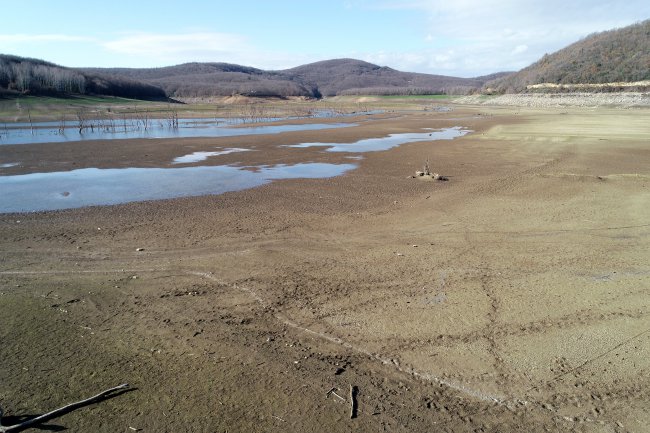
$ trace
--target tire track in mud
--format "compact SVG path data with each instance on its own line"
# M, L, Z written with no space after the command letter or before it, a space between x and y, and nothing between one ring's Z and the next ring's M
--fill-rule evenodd
M481 241L474 238L474 233L468 229L470 225L465 218L450 211L448 207L441 206L441 211L460 223L464 229L456 234L461 234L466 246L463 250L465 256L471 257L478 262L475 271L479 273L478 279L481 290L485 296L488 304L488 310L486 314L487 323L482 329L470 334L471 338L467 335L449 339L447 345L456 342L473 342L484 340L487 344L487 351L492 358L493 368L498 378L495 382L507 383L507 379L510 374L500 353L499 340L509 335L499 331L502 327L499 322L499 312L502 307L500 299L494 286L494 278L489 266L490 260L482 251L479 245ZM522 171L494 179L489 182L476 186L468 191L470 196L481 196L487 194L495 194L505 191L510 191L520 185L524 179L554 167L570 157L573 153L568 153L559 157ZM441 336L442 340L447 336Z
M500 192L509 191L524 183L522 182L532 176L537 176L545 172L549 169L554 168L564 162L575 156L574 152L567 151L558 157L557 157L530 168L503 176L498 176L488 182L470 188L467 192L473 194L483 195L488 194L493 195Z
M464 229L460 233L466 246L464 249L465 255L473 259L479 263L471 271L478 273L478 280L480 285L480 289L485 296L488 304L488 310L486 314L487 325L472 334L477 338L473 341L485 340L487 344L487 351L491 357L494 371L499 379L503 379L507 378L509 373L500 354L498 341L502 336L495 332L499 325L499 312L501 308L501 301L496 291L493 286L493 276L489 266L489 260L485 255L481 253L480 242L473 238L473 234L469 229L469 225L465 219L446 209L441 211L459 222ZM502 380L496 380L495 383L500 381Z
M465 230L454 232L463 235L469 250L468 256L473 256L481 263L478 267L482 274L479 278L482 289L488 299L490 309L486 315L491 327L462 335L450 335L440 336L438 340L420 340L406 346L414 349L430 343L451 346L458 342L473 342L485 339L489 345L489 352L493 356L495 371L505 379L513 374L508 374L499 355L498 340L513 335L527 335L535 333L544 332L548 329L561 329L573 326L595 324L620 318L641 319L648 317L650 312L637 309L632 311L594 312L585 310L553 320L544 320L518 325L498 324L500 301L495 291L493 278L489 273L490 269L484 263L489 261L477 244L481 242L473 236L495 231L482 231L472 232ZM542 398L533 398L529 393L544 388L545 393L558 389L552 384L569 375L579 376L581 370L594 361L604 357L650 331L649 329L584 362L576 367L541 385L533 387L524 392L527 402L538 405L545 410L557 411L556 405L563 402L567 408L577 397L576 391L569 389L565 392L557 392ZM539 166L508 176L504 179L497 179L469 190L469 195L497 194L501 191L509 192L524 184L525 178L555 167L571 157L570 153ZM613 390L601 383L588 380L584 384L592 389L604 388L603 392L611 398L617 400L613 394L623 396L630 401L639 396L639 391L644 387L637 384L626 385L622 382L616 384ZM562 234L566 232L582 232L586 233L647 227L645 224L633 226L607 227L589 229L536 231L531 233L550 235ZM556 419L561 422L596 422L595 417L584 416L580 418L562 417L558 415ZM443 203L443 210L466 228L470 226L465 219L448 210L454 206L445 207ZM581 400L600 400L593 393ZM497 234L524 235L528 233L523 232L501 233ZM473 379L463 375L464 380ZM553 405L544 402L552 401ZM483 377L475 377L476 381Z
M618 349L638 339L646 334L650 333L650 328L649 328L625 340L605 351L597 355L586 360L582 363L576 367L570 369L564 372L545 382L543 386L547 386L559 380L568 375L574 374L586 366L608 355ZM539 389L540 386L533 386L528 391L535 389Z
M493 402L502 405L508 404L502 396L489 394L469 387L463 383L444 379L429 373L421 372L410 367L401 366L396 357L384 356L352 344L340 338L305 327L293 321L285 315L277 311L273 308L256 292L252 289L235 284L231 284L233 288L245 292L255 299L263 308L271 313L276 320L289 327L338 345L352 351L363 355L386 366L389 366L400 372L425 381L433 382L483 401ZM201 277L222 285L225 283L217 278L212 274L208 272L189 272L188 274Z
M630 319L641 319L650 317L650 311L643 312L635 311L628 311L606 312L601 313L584 310L582 312L572 313L553 320L543 320L521 324L497 324L492 334L495 338L516 337L539 334L545 332L550 329L567 329L575 326L599 324L604 322L623 318ZM406 349L414 349L424 344L448 347L458 343L470 343L479 341L485 337L481 330L464 334L448 334L440 335L435 339L415 339L402 343L402 347Z
M541 400L528 395L522 398L508 397L486 393L468 386L460 380L439 377L399 363L395 357L375 353L330 334L311 329L296 322L273 307L255 290L241 285L224 282L210 272L181 271L182 275L198 277L218 285L223 288L228 288L243 292L281 324L298 331L337 345L368 358L387 367L422 381L436 383L452 391L471 397L476 400L494 404L516 414L532 410L551 415L558 412L554 409L545 409L551 400L555 406L564 403L567 407L578 402L586 406L589 401L604 399L619 401L632 401L645 391L641 384L626 385L619 383L613 388L602 388L599 383L591 384L589 395L577 394L573 391L556 392ZM561 381L569 375L578 377L582 368L589 363L605 356L609 353L628 344L636 338L649 332L649 329L640 334L619 344L606 352L560 375L552 381L535 388L552 390L554 381ZM77 271L38 271L12 272L12 274L35 275L87 274L91 272L81 270ZM91 271L93 273L119 273L137 270L131 269ZM140 272L168 272L167 269L137 269ZM499 306L498 298L494 298L496 313L490 313L496 322ZM498 348L495 340L501 335L497 332L492 337L495 341L493 353L498 357ZM582 418L576 417L584 422L596 422L585 414ZM484 274L482 278L488 287L491 283ZM474 415L481 413L485 410L477 408ZM562 422L568 421L558 415L557 419Z
M169 272L169 269L147 268L143 269L129 269L107 270L88 270L66 271L47 270L43 271L0 271L0 275L14 275L18 276L23 275L27 276L32 275L55 275L78 274L103 274L126 273L135 273L142 272L140 273L153 272Z
M230 287L245 292L252 297L280 323L301 332L337 345L382 364L399 372L420 380L436 383L452 391L463 394L483 402L488 402L520 416L524 416L528 413L535 412L545 418L550 416L555 424L560 423L566 424L576 422L595 423L596 420L586 415L579 417L560 417L554 405L564 402L566 406L573 403L577 400L573 393L555 393L550 398L542 400L527 397L526 399L514 397L506 398L483 392L470 387L458 380L444 379L428 373L421 372L411 367L401 365L396 359L389 356L377 354L329 334L313 330L296 322L268 305L256 291L236 284L231 284ZM628 397L635 394L635 389L644 389L638 386L628 389L618 385L616 391L603 391L604 395L619 395ZM458 417L462 414L468 420L482 413L489 413L490 409L477 407L473 409L459 410ZM210 273L190 272L189 274L201 277L222 285L229 286ZM589 398L582 396L581 401L593 400L597 394L591 393ZM438 426L448 425L451 421L439 420ZM446 407L444 402L438 402L439 407ZM602 408L598 408L598 413L602 412ZM553 405L547 402L552 401Z

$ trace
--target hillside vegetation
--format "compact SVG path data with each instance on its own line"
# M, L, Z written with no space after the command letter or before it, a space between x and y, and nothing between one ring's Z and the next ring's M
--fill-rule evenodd
M102 73L125 78L143 81L161 88L171 97L229 96L233 94L262 97L267 96L315 96L313 89L307 87L302 83L294 81L289 77L279 72L271 72L249 67L225 63L188 63L180 65L157 68L102 68L84 69L91 73Z
M334 59L301 66L283 71L287 75L298 81L309 84L312 88L316 88L324 96L369 94L380 95L459 94L466 94L481 87L486 82L477 77L471 79L429 74L403 72L354 59Z
M115 76L144 81L164 89L170 97L228 96L234 94L250 96L297 96L314 97L365 94L388 95L449 94L466 94L479 88L494 76L472 79L403 72L353 59L335 59L305 65L285 70L269 71L243 66L224 63L190 63L169 67L142 69L126 68L96 69L84 69L88 72L109 74Z
M161 88L145 83L136 81L123 77L118 77L97 73L90 73L71 68L64 67L41 60L8 55L0 55L0 96L36 95L34 96L100 95L144 99L157 99L166 97L165 93Z
M591 35L552 54L547 54L538 61L516 73L490 82L486 86L485 91L500 93L512 93L526 90L537 91L567 91L576 90L573 85L600 84L604 86L576 86L582 90L598 91L617 90L624 86L619 83L641 82L650 79L650 19L637 24L622 28ZM529 87L546 83L562 86L543 86ZM643 87L642 83L635 87Z
M0 95L39 95L56 96L77 94L86 95L91 94L146 99L173 97L184 98L241 95L255 97L301 97L320 98L324 96L351 95L419 95L442 94L467 94L477 91L488 81L508 73L498 73L483 77L462 78L439 75L403 72L354 59L337 59L318 62L284 70L268 71L246 66L224 63L188 63L174 66L154 68L68 68L41 60L8 55L0 55Z

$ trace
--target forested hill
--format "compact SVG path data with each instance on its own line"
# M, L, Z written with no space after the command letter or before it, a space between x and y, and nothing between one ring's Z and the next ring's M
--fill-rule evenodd
M556 84L595 84L629 82L636 82L650 79L650 19L640 23L622 28L591 35L552 54L547 54L538 61L514 74L488 83L485 88L498 93L525 91L527 86L545 83Z
M225 63L187 63L173 66L156 68L88 68L83 70L92 73L99 73L143 81L164 89L169 97L179 97L228 96L235 94L264 97L269 96L314 96L314 91L303 83L295 81L288 76L280 72L266 71L250 67Z
M282 71L293 79L304 83L308 83L325 96L370 94L385 95L432 94L440 93L457 94L464 94L480 88L485 82L479 78L461 78L448 76L403 72L362 61L351 59L333 59L309 64Z
M315 97L356 94L407 95L411 94L466 93L476 90L494 76L472 79L403 72L353 59L335 59L305 65L290 69L275 71L267 71L250 67L223 63L190 63L168 67L144 69L119 68L101 69L83 69L88 72L100 73L144 81L164 89L170 97L225 96L236 94L251 96L300 96Z
M155 68L67 68L41 60L0 54L0 94L62 95L71 94L92 94L147 99L171 97L200 97L240 95L260 97L280 97L301 96L319 98L325 96L348 95L411 95L434 94L466 94L478 90L489 80L506 74L501 73L475 78L462 78L439 75L403 72L354 59L337 59L318 62L284 70L270 71L244 66L225 63L188 63L174 66Z
M153 85L122 77L117 77L99 73L91 73L61 66L41 60L0 54L0 96L14 96L27 94L40 96L47 95L58 96L88 94L112 96L140 99L157 99L166 97L164 90Z

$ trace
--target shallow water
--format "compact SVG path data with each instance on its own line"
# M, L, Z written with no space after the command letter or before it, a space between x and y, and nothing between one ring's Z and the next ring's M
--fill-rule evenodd
M184 164L200 162L205 160L209 157L214 156L224 155L233 153L246 152L251 151L251 149L237 148L228 148L218 151L199 151L186 155L175 158L172 163L175 164Z
M305 164L246 167L220 166L208 166L173 168L140 168L108 169L88 168L64 172L38 173L10 176L0 176L0 213L23 212L74 208L95 205L110 205L136 201L155 200L189 196L216 194L256 187L277 179L316 178L326 178L340 175L358 166L352 164L303 163Z
M326 151L331 152L360 152L383 151L404 144L412 142L438 140L450 140L464 135L472 131L456 127L437 130L428 130L428 132L418 133L407 133L391 134L387 137L364 139L351 143L327 143L323 142L305 143L286 146L297 148L320 147L327 147Z
M138 123L138 119L127 119L124 125L121 120L116 120L114 126L96 126L91 130L88 126L80 132L78 127L73 127L71 123L61 132L59 122L47 122L35 123L33 130L29 124L14 124L6 128L0 128L0 145L82 141L89 140L135 139L187 138L208 137L224 137L248 135L271 134L286 132L317 130L357 126L353 123L323 123L247 126L234 128L232 121L226 122L221 119L179 119L179 128L170 128L168 120L150 120L146 130Z

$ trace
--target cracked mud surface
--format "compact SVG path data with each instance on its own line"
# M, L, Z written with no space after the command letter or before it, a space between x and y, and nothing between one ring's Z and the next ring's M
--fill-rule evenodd
M37 414L127 381L137 390L49 421L73 431L243 431L454 431L525 431L644 432L650 424L650 171L650 114L647 110L474 108L460 106L450 113L415 113L387 116L333 132L330 137L343 141L428 127L466 126L475 133L452 141L412 143L388 151L366 154L356 170L333 179L279 181L259 188L221 195L41 213L0 215L0 404L9 418ZM277 146L318 139L318 131L269 137L87 144L6 148L2 156L25 164L1 169L5 175L27 170L52 171L82 166L165 166L177 156L218 146L255 147L258 151L222 156L211 163L342 162L346 156L322 153L322 149L286 149ZM433 170L449 177L449 182L421 182L408 178L429 156ZM349 419L349 385L358 387L358 418Z

